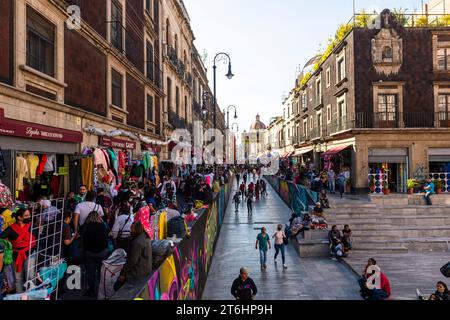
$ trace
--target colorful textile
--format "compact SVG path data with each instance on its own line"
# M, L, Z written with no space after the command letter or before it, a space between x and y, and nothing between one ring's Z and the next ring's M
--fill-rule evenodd
M167 229L167 213L168 212L164 211L159 215L159 222L158 220L159 228L159 240L165 240L167 237L168 230Z
M101 166L106 170L108 169L108 163L106 157L105 159L105 155L102 150L97 148L94 152L93 154L94 156L94 164L96 167Z
M16 190L21 191L25 190L24 189L24 178L28 176L29 171L27 163L27 160L24 158L20 156L16 158Z
M12 207L13 203L13 200L12 195L10 190L7 186L2 183L0 183L0 208L8 208Z
M44 153L41 157L40 164L39 162L39 167L37 168L36 175L42 176L41 175L43 174L45 165L47 162L47 155L45 154Z
M36 172L39 165L39 158L38 156L33 154L29 154L26 158L27 162L27 165L29 169L29 176L31 179L35 179L36 177Z
M134 218L134 222L140 222L143 226L145 231L152 240L154 236L153 231L151 227L150 222L150 211L148 206L143 206L138 212L135 216Z
M43 171L46 172L52 172L57 171L57 167L56 156L55 154L52 154L47 156L47 159L45 163Z
M82 182L85 186L86 185L88 190L92 190L93 188L93 159L91 158L82 158L81 161Z

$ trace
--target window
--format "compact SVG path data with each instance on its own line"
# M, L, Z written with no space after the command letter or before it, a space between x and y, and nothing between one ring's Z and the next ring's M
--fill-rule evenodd
M169 47L171 45L170 28L170 23L168 19L166 21L166 43Z
M180 91L178 85L176 88L176 112L178 116L180 113Z
M327 88L330 87L331 83L331 71L329 67L326 71L326 84Z
M336 128L337 132L347 129L347 118L346 120L347 113L346 100L346 96L345 94L337 99L337 126Z
M337 65L337 78L338 82L342 81L345 77L345 60L342 56L342 58L338 60Z
M328 105L327 108L327 122L328 124L332 122L332 112L331 105Z
M121 74L114 70L112 70L112 103L114 106L122 108L123 107L122 100L123 77Z
M450 120L450 94L439 94L438 99L438 104L439 120L442 121L446 121Z
M442 49L438 49L437 54L438 70L450 70L450 48L440 48Z
M53 25L34 10L27 6L27 46L26 50L27 65L32 68L53 77L55 73L54 66L55 52L55 26Z
M304 110L308 108L307 103L307 96L306 92L302 94L302 107Z
M319 131L320 136L322 132L322 114L323 113L319 112L316 117L317 123L317 127Z
M184 98L184 109L185 109L184 111L186 123L188 122L188 100L186 96Z
M154 120L154 101L152 96L151 95L147 95L147 121L152 122L153 124Z
M392 62L393 60L393 52L391 47L389 46L384 46L382 50L382 61L385 62Z
M151 43L147 41L146 45L147 65L147 78L153 81L155 80L154 75L154 52L153 47Z
M111 3L111 42L117 49L122 50L123 48L123 35L122 18L123 20L122 8L120 4L118 2L113 0Z
M317 100L319 103L321 96L321 81L319 78L316 82L316 92Z
M145 9L150 16L151 14L151 10L152 6L151 4L152 0L146 0L145 4L146 3Z
M170 78L167 78L167 110L170 111L172 110L172 82Z
M378 99L378 108L377 113L378 111L377 119L381 121L395 121L398 107L398 95L394 94L379 94Z
M308 130L307 131L308 125L306 118L303 122L303 134L304 138L307 138Z
M313 116L310 116L310 129L312 132L314 125L314 120Z
M309 91L310 101L314 100L313 99L313 87L312 84L309 88Z

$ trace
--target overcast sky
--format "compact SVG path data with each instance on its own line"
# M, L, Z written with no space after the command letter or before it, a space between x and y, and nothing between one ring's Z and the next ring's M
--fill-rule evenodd
M240 131L247 130L258 112L261 116L261 120L268 125L269 119L282 113L281 106L282 96L290 91L295 83L296 70L317 53L321 44L325 45L329 37L334 34L339 24L350 21L353 11L352 0L197 0L184 0L191 19L191 23L196 39L195 43L199 53L208 52L207 63L211 89L212 87L212 61L216 53L224 51L231 55L235 77L230 81L224 76L227 72L227 65L218 65L218 102L222 109L229 105L236 105L238 109L238 122ZM422 0L356 0L356 12L364 8L371 12L375 9L379 12L385 8L407 8L409 13L421 10Z

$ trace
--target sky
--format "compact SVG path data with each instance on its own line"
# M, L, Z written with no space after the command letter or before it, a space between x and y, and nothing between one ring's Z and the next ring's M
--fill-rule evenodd
M235 77L231 80L226 79L227 64L218 64L217 75L217 98L221 109L234 104L238 110L238 121L240 132L247 131L258 113L267 126L271 117L282 115L282 97L294 87L297 70L319 52L320 46L325 47L328 39L334 34L339 24L348 22L352 16L353 8L352 0L184 0L196 39L195 44L200 54L207 53L206 65L211 89L213 74L213 60L216 53L223 52L230 54ZM368 12L380 12L385 8L399 8L408 9L407 13L420 12L422 0L355 0L357 13L364 9ZM232 125L234 115L231 111L230 116Z

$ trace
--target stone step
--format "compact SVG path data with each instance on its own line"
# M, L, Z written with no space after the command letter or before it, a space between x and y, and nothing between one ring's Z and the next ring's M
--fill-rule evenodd
M411 227L407 229L396 229L392 228L388 229L387 228L380 230L357 230L353 232L353 238L361 240L382 240L387 241L392 240L396 240L408 238L431 238L435 237L439 238L446 237L450 235L450 228L438 228L434 227L426 229L411 229L417 227Z
M410 251L425 252L449 252L450 250L449 246L450 238L439 238L406 238L402 239L380 240L359 240L355 239L354 244L355 248L368 246L371 247L384 246L402 246L407 247Z
M445 213L450 214L450 206L428 206L430 207L422 206L387 206L385 207L379 207L367 209L355 207L351 207L343 208L342 207L326 209L324 213L340 215L341 214L408 214L412 215L417 214L434 214L438 213L443 214Z
M370 228L377 224L385 226L413 226L411 227L420 226L426 226L431 227L435 226L450 225L450 215L442 216L396 216L391 216L375 217L372 215L368 217L354 218L345 219L341 217L338 219L327 219L328 222L334 225L338 225L338 228L342 229L345 224L350 224L352 229L359 230Z
M387 253L392 254L404 253L408 253L408 248L403 246L389 246L385 247L381 246L377 247L371 247L361 246L359 247L355 246L351 252L350 255L354 253L357 254L365 254L369 257L374 254L383 254Z

